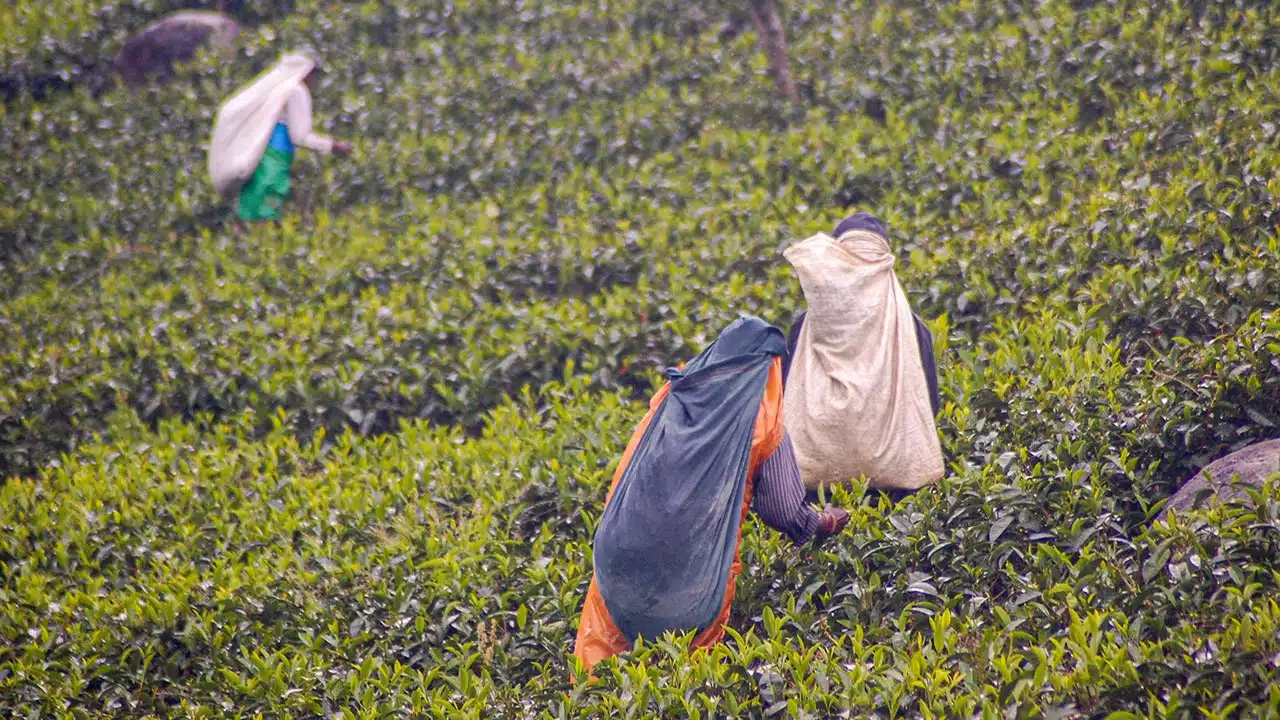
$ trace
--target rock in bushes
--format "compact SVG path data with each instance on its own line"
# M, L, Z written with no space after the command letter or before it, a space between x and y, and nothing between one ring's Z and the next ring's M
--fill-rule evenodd
M1243 494L1242 485L1261 486L1274 472L1280 472L1280 438L1254 444L1212 462L1184 484L1174 495L1160 514L1160 519L1164 518L1171 509L1185 511L1209 501L1228 500Z
M200 11L182 11L170 15L150 25L125 44L115 58L115 67L129 83L141 82L151 75L169 76L173 63L190 59L201 45L208 42L217 47L229 47L240 33L240 26L234 19L221 13Z

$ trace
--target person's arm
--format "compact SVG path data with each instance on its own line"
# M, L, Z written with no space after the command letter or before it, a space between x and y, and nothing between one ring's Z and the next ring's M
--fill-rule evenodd
M787 345L787 354L783 357L782 368L784 389L788 377L790 368L793 361L799 337L805 318L807 311L801 311L796 318L788 332Z
M766 525L786 535L796 544L802 544L813 539L823 527L823 518L805 503L805 491L789 434L784 434L784 438L776 451L765 460L757 473L752 505L755 512Z
M324 154L330 154L334 148L334 139L313 132L312 105L312 98L305 85L300 84L291 91L287 104L286 124L288 128L291 141L296 145Z
M940 409L940 400L938 384L936 361L934 355L932 334L928 327L920 317L913 312L912 315L914 323L919 351L928 388L933 415L937 415Z

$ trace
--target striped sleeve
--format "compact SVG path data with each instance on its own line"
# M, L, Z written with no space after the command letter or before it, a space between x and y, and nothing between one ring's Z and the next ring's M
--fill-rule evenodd
M818 514L805 503L805 491L789 434L784 434L783 440L776 451L762 464L756 478L752 508L765 524L785 534L796 544L802 544L813 539L817 532L821 522Z

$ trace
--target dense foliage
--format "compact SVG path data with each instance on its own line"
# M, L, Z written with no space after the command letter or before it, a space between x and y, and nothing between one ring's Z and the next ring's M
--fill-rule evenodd
M73 87L82 87L96 93L110 87L115 78L111 59L130 37L167 13L183 10L224 10L233 12L240 22L255 24L281 17L295 8L295 0L11 0L0 8L0 98L11 99L23 92L42 97Z
M0 716L406 716L955 716L1276 717L1280 712L1280 488L1273 484L1241 504L1149 523L1171 488L1213 457L1280 432L1280 241L1277 237L1280 10L1268 3L1013 3L799 0L782 4L806 111L796 116L777 96L750 33L722 33L742 3L657 0L539 4L512 1L242 2L237 9L251 25L234 64L209 56L181 70L179 82L131 91L68 69L98 67L137 24L172 8L169 2L20 2L0 11L0 78L16 78L1 115L0 214L0 598ZM676 638L655 642L574 685L568 654L590 565L589 543L612 465L661 366L690 356L742 311L785 325L804 301L778 250L858 208L875 210L891 224L902 283L938 337L948 478L899 504L858 490L836 496L855 510L848 536L818 548L794 548L752 522L731 643L686 660ZM218 102L288 47L311 46L327 65L315 104L328 132L357 139L349 163L301 156L294 215L236 238L205 177L203 149ZM66 82L34 86L52 67Z

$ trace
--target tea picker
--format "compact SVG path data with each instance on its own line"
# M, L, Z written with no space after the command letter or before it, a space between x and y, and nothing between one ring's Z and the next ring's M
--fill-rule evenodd
M752 507L763 522L799 544L841 533L850 519L847 511L829 507L819 513L808 506L791 444L783 426L781 356L786 352L783 333L755 317L738 319L683 369L667 371L669 380L650 401L650 409L633 434L614 476L606 505L593 540L594 571L580 620L574 653L588 667L631 648L636 638L654 639L667 631L696 631L693 647L711 646L721 641L735 592L743 521Z
M348 155L351 145L315 133L313 129L311 89L316 81L316 63L311 57L301 54L286 54L276 65L224 103L216 118L209 153L209 169L215 189L226 199L237 198L237 216L244 221L274 220L279 217L281 207L289 195L294 148L298 146L324 154Z
M870 213L858 213L839 223L834 238L822 232L787 249L783 255L797 272L808 307L791 329L786 377L785 425L793 440L804 484L811 490L864 475L873 489L913 491L938 481L945 469L934 418L939 408L937 374L930 331L913 311L893 269L896 263L884 223Z

